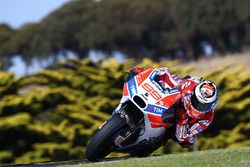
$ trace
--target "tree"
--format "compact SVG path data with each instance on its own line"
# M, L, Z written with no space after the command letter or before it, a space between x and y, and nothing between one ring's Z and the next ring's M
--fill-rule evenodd
M9 51L8 47L6 45L11 38L14 34L15 32L12 28L5 24L0 24L0 56L1 62L0 69L5 70L9 68L11 64L11 57L7 54Z
M50 14L39 23L27 25L21 28L8 39L9 42L0 47L0 55L10 56L18 54L22 55L27 64L31 63L32 58L45 59L52 57L56 60L59 55L65 55L68 51L72 51L81 58L86 57L90 50L96 50L104 52L107 56L111 56L113 51L121 51L129 57L134 57L140 61L144 56L159 60L164 57L168 57L175 58L178 52L182 53L182 58L191 59L195 59L204 54L202 46L204 42L209 43L216 51L220 53L240 51L244 45L249 45L250 37L249 29L250 25L250 12L246 6L250 5L248 0L242 0L238 1L230 0L190 0L186 1L176 0L136 0L132 1L126 0L105 0L101 1L85 0L79 0L75 1L70 1Z

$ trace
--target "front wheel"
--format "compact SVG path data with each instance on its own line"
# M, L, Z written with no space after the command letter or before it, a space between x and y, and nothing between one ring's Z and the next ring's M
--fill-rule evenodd
M110 153L112 152L113 138L116 134L126 123L126 121L122 118L121 118L120 114L114 114L96 133L92 138L86 149L86 156L88 160L93 161L97 161L104 158L105 157Z

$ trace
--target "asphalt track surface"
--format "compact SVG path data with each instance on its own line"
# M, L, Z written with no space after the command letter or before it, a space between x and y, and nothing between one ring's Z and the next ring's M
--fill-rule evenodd
M0 165L0 167L54 167L64 165L77 165L89 163L98 163L103 162L116 161L123 160L131 158L133 158L128 156L129 157L113 158L106 158L100 161L94 162L89 161L87 160L71 161L66 161L50 162L41 163L31 164L6 164Z

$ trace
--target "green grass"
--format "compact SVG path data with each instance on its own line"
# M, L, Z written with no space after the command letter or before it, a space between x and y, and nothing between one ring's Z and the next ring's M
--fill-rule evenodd
M200 151L189 153L183 153L175 154L160 156L153 156L145 158L131 158L123 160L124 159L113 161L107 161L95 163L91 163L72 165L67 165L63 167L162 167L218 167L250 167L250 147L244 147L246 148L225 149L221 149L204 151Z

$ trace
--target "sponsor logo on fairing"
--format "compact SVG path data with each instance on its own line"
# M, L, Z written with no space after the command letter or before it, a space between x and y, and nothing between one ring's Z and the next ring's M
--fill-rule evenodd
M134 77L133 79L131 79L128 83L129 92L131 97L135 94L137 93L136 85Z
M163 109L162 108L154 107L154 112L157 113L162 113L163 111Z
M158 106L151 105L149 104L145 110L147 112L153 113L156 114L162 114L165 110L166 112L166 109Z
M143 139L143 140L138 143L140 144L149 144L157 142L160 138L161 137L150 137L147 139Z
M170 94L174 94L179 92L179 89L177 88L173 88L175 89L168 89L168 93Z
M133 84L130 88L131 95L137 94L136 93L136 89L134 85Z

